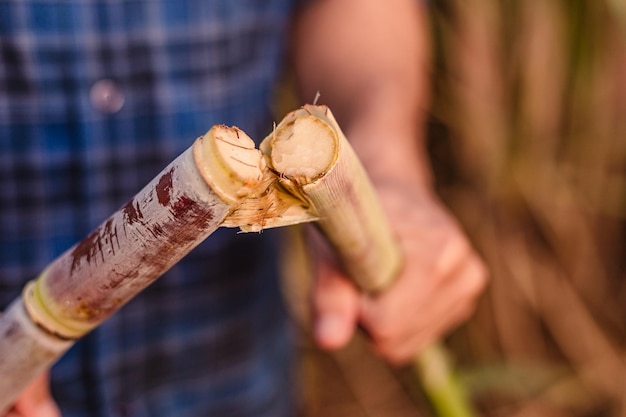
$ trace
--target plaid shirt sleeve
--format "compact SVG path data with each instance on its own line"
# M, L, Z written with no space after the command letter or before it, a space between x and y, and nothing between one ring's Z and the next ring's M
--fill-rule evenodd
M288 19L295 2L287 0L0 0L0 309L16 296L25 282L38 274L49 262L98 225L215 122L239 126L254 137L263 137L271 127L269 100L279 70ZM71 349L52 370L53 393L66 416L279 416L291 413L289 386L290 338L275 276L273 233L246 236L220 230L128 305Z

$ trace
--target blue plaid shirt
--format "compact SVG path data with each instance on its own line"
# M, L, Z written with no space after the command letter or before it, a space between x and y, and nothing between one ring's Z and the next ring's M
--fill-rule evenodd
M215 123L236 125L258 139L271 130L269 99L281 65L283 42L295 0L0 0L0 310L18 295L24 283L38 274L50 261L87 234L137 192L168 163ZM52 370L52 390L65 416L283 416L291 413L289 366L291 355L288 327L277 284L272 233L248 236L222 229L96 330L74 346Z

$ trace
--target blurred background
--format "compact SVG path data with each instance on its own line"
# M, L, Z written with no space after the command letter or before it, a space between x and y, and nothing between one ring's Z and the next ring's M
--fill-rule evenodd
M454 213L491 269L491 283L473 319L445 340L461 378L482 416L529 416L626 417L626 107L626 2L620 0L438 0L430 2L434 56L432 76L433 98L429 128L429 144L440 195ZM332 354L318 352L303 333L301 373L304 383L302 416L433 416L412 369L391 369L370 354L364 342L358 338L345 350Z

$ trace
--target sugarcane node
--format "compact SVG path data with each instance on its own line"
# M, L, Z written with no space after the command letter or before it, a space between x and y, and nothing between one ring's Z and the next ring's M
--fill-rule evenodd
M71 341L76 340L83 336L86 332L85 330L73 329L61 323L51 314L44 301L40 292L39 280L29 281L24 288L22 294L23 306L27 315L34 324L45 333L50 336L61 341ZM44 271L42 276L48 272Z

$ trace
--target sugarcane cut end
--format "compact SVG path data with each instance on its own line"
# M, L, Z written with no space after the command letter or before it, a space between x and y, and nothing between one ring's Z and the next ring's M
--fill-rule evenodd
M197 167L206 182L221 199L230 204L238 203L242 199L257 191L259 184L264 181L265 161L260 152L255 147L253 140L239 128L222 125L215 125L203 136L197 139L193 146L194 159Z
M340 142L336 132L327 122L316 116L306 113L299 113L285 123L281 123L275 130L271 136L270 158L272 167L281 175L290 179L301 185L310 183L327 174L336 163L339 152Z

